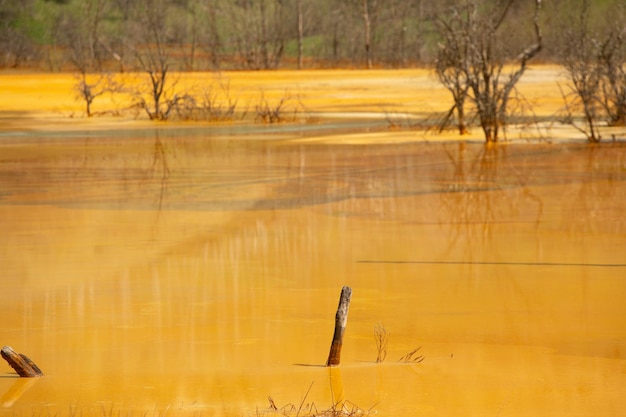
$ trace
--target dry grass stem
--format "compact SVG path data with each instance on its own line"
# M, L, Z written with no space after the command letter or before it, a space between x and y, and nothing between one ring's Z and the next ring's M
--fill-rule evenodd
M366 416L372 413L372 409L365 410L348 401L341 401L333 404L330 408L323 410L319 410L314 402L306 402L313 384L312 382L298 406L291 403L285 405L279 408L276 404L271 396L268 396L269 405L269 409L267 413L262 413L257 410L257 416L264 414L272 416L279 415L286 417L357 417Z
M378 323L375 327L374 332L374 336L377 350L377 354L376 363L381 363L385 360L387 353L387 348L389 339L389 335L387 331L382 323Z
M269 124L280 123L289 121L293 122L297 119L298 113L302 108L302 104L298 98L285 91L284 95L277 100L272 102L266 98L262 91L258 104L255 106L256 114L255 121Z
M419 363L423 361L424 360L424 356L423 355L419 355L418 352L421 348L421 346L414 349L403 356L399 359L399 362L410 363Z

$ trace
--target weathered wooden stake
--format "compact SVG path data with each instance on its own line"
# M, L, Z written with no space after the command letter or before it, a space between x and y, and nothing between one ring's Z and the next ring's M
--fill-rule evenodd
M4 346L1 351L1 355L18 374L21 377L39 377L43 375L43 373L39 367L30 359L26 355L15 352L12 348L8 346Z
M349 286L344 286L342 289L338 307L335 319L335 327L334 334L326 366L334 366L339 365L343 336L347 322L348 312L352 290Z

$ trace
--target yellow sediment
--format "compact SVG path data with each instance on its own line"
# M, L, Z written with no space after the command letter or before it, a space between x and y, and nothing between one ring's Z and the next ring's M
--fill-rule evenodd
M301 116L311 119L330 117L365 117L386 118L405 125L421 118L444 113L451 107L450 94L438 82L434 73L425 69L405 69L401 70L309 70L201 73L171 73L169 79L174 86L171 91L186 91L198 96L211 90L218 101L226 102L226 92L237 101L238 108L252 112L262 97L272 103L287 97L294 103L299 102ZM133 97L129 94L103 95L95 99L91 109L98 117L85 118L84 102L77 98L75 87L78 79L74 73L0 73L0 80L0 130L23 129L27 130L138 128L153 126L142 110L127 111ZM552 66L530 67L519 84L520 91L532 107L532 114L541 117L555 117L564 106L559 84L566 90L567 81L561 68ZM128 87L147 82L144 73L115 74L114 79ZM428 135L429 140L447 140L460 138L453 129L440 135ZM581 134L573 130L554 126L553 136ZM483 136L479 128L473 128L471 134L462 139L479 139ZM390 140L422 140L423 136L408 138L406 133L398 133L402 138ZM510 136L515 138L519 132L512 126ZM88 76L91 83L100 76L93 74ZM203 123L184 123L189 127ZM172 127L179 124L170 122L166 126ZM532 128L525 131L532 136L540 133L528 133Z

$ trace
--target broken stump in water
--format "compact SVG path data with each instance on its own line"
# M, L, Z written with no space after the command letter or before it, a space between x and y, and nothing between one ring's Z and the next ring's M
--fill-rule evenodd
M336 313L334 334L326 366L334 366L339 365L343 336L347 322L348 311L352 291L350 287L344 286L341 292L338 308Z
M4 346L1 351L1 355L18 374L21 377L38 377L43 376L43 373L39 367L29 358L23 354L19 354L12 349L12 348L8 346Z

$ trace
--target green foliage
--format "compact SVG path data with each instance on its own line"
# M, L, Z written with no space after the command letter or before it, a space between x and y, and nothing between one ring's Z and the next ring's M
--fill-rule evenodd
M33 16L24 14L19 16L11 25L15 29L25 34L34 42L39 44L43 44L45 40L46 36L46 26L40 21L36 20Z
M233 1L229 0L154 0L168 11L162 31L167 46L177 50L174 58L180 61L180 68L204 70L215 68L271 68L293 64L293 60L283 61L282 56L296 57L298 48L296 0ZM74 37L89 40L103 50L112 50L126 60L120 63L124 69L134 69L128 59L130 49L137 47L141 22L146 1L88 0L0 0L0 29L5 28L46 49L55 48L61 67L70 65ZM431 62L436 53L438 40L434 26L436 19L452 5L462 4L465 0L450 0L442 2L408 2L404 0L370 1L369 8L371 24L371 57L375 66L410 66ZM303 51L308 63L325 66L351 64L359 67L365 58L363 1L327 0L300 0L302 7L303 33ZM548 60L558 48L557 22L565 20L582 0L544 0L544 13L546 49L543 57ZM513 52L520 53L515 44L523 46L532 34L514 22L525 21L533 2L516 2L511 11L510 25L503 33ZM621 0L594 0L590 16L590 27L603 28L607 9L621 4ZM480 5L493 4L488 0L481 0ZM86 33L95 29L97 36ZM47 59L44 53L39 59Z

